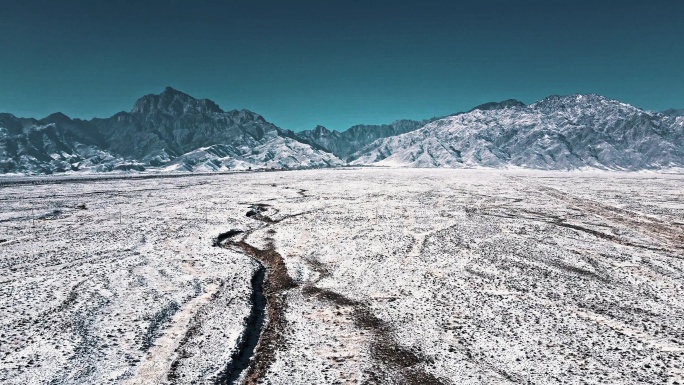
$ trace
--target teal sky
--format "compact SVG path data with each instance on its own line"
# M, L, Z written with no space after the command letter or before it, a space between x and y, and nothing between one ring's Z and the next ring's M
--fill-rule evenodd
M332 129L344 130L352 125L386 123L403 118L422 119L462 111L484 102L515 98L529 103L552 94L597 93L648 109L684 108L684 1L519 0L413 1L316 1L101 1L3 0L0 15L0 111L22 116L41 117L59 111L78 118L105 117L130 108L138 97L172 86L195 97L214 99L223 109L248 108L281 127L300 131L320 124Z

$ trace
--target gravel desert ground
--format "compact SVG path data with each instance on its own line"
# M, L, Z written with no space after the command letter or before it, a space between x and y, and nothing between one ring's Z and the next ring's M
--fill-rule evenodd
M348 168L325 170L196 175L150 178L73 177L7 178L0 180L0 380L4 384L443 384L684 384L684 175L645 173Z

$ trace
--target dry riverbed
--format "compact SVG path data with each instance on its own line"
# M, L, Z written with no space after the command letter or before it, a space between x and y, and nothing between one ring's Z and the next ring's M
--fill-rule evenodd
M0 180L0 382L10 384L184 384L188 383L356 384L568 384L684 384L684 176L654 174L405 169L340 169L137 179L86 179Z

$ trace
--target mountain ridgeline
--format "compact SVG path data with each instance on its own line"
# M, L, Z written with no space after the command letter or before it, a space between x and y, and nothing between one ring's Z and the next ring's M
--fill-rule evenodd
M648 112L624 103L597 95L571 95L567 96L551 96L528 106L505 103L498 108L478 109L434 121L412 132L376 141L352 155L352 164L360 165L369 164L412 167L479 167L502 168L514 167L553 170L596 169L617 170L654 170L684 167L684 117L662 113Z
M680 110L668 110L661 113L645 111L621 102L596 95L551 96L528 106L516 100L482 104L469 111L423 121L401 120L385 125L358 125L341 132L318 126L311 130L296 132L279 128L256 113L246 110L225 111L209 99L197 99L171 88L166 88L161 94L144 96L137 101L130 112L121 112L109 118L88 120L72 119L58 112L43 119L19 118L7 113L0 114L0 174L48 174L64 172L153 171L211 171L249 169L332 167L348 164L411 167L481 167L502 168L515 167L557 170L587 169L631 170L684 168L684 113Z
M342 159L346 159L353 153L378 139L394 136L415 130L423 126L428 121L400 120L390 124L378 125L356 125L342 132L336 131L331 131L322 126L317 126L312 130L301 131L297 133L298 136L318 145Z
M197 99L171 88L166 88L161 94L145 96L138 100L130 112L121 112L109 118L86 121L69 118L61 114L55 114L41 120L17 118L9 114L0 114L0 173L43 174L70 171L84 171L143 170L152 168L164 171L212 171L233 169L330 167L342 164L335 156L288 131L280 129L256 113L246 110L223 111L216 103L206 99Z

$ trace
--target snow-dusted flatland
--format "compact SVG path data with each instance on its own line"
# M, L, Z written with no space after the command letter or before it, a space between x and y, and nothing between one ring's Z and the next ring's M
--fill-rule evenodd
M47 178L34 184L4 184L0 188L0 382L9 384L76 383L221 383L243 344L253 305L254 277L260 262L268 268L264 290L275 329L266 327L256 353L258 369L242 375L251 383L288 384L358 383L534 384L684 384L684 176L649 173L553 172L420 169L339 169L304 171L206 175L175 178L70 180ZM215 236L233 229L246 231L225 240L223 247L211 247ZM262 211L248 218L245 213L257 203ZM278 262L284 262L287 276L280 275Z

